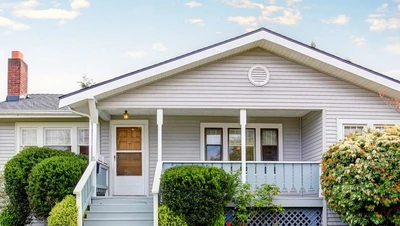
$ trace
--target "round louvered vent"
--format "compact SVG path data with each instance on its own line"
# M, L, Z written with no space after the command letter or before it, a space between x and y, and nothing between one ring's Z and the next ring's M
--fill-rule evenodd
M249 69L248 76L250 82L255 86L263 86L267 84L269 80L270 76L269 70L264 66L262 65L254 65Z

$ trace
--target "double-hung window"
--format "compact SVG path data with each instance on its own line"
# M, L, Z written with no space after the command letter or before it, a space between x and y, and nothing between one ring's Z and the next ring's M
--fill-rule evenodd
M18 137L16 146L17 152L23 149L31 146L48 147L59 150L70 151L76 153L84 154L88 154L89 146L89 134L88 123L50 123L46 122L38 123L30 123L16 123L17 131L17 137Z
M241 129L239 124L231 123L201 123L201 159L208 161L241 161L242 153L242 144ZM246 125L246 151L246 161L275 161L282 160L283 156L282 149L282 124L271 124L255 123Z

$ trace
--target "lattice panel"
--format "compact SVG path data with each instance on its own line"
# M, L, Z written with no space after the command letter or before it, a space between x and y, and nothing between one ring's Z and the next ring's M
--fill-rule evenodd
M257 213L251 220L249 226L310 226L321 226L322 216L322 208L285 208L285 212L283 214L279 214L269 213L261 210L257 212ZM234 222L235 220L233 214L232 208L228 208L225 215L226 219L226 222Z

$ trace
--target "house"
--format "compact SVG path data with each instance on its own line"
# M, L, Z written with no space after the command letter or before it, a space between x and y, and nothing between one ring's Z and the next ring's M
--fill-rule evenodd
M400 123L400 114L383 100L378 93L383 92L390 98L400 98L400 81L327 53L261 27L260 29L115 78L59 97L59 108L53 104L58 102L54 95L27 95L25 63L17 52L9 61L9 94L6 102L0 103L0 160L2 165L23 147L31 145L44 145L75 152L88 153L91 161L75 190L81 215L88 205L92 207L83 225L125 225L134 221L144 225L157 225L157 206L160 198L159 181L163 171L171 166L186 164L213 165L229 171L242 168L242 180L250 182L254 188L263 183L276 183L281 189L280 194L274 201L283 205L290 214L280 217L286 222L308 225L341 225L338 216L327 208L319 189L320 162L322 154L330 144L335 143L347 133L360 130L367 126L379 128ZM96 191L105 190L108 197L96 197ZM14 74L13 63L18 62L20 71ZM100 171L98 161L102 162Z

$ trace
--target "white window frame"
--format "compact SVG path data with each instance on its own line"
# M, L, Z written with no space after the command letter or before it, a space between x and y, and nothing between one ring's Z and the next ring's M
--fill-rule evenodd
M256 142L255 147L255 161L261 161L261 129L278 129L278 161L283 161L283 130L283 124L273 123L275 124L267 123L250 123L246 124L246 128L251 129L255 129L255 138ZM200 155L201 161L205 161L205 128L222 128L223 140L222 144L223 150L223 157L222 161L228 161L228 129L231 128L241 128L240 123L200 123Z
M375 128L375 126L389 125L393 125L400 124L400 120L374 120L354 119L342 119L338 118L337 121L337 141L338 141L344 138L345 134L344 133L344 127L347 126L364 126L364 130L366 128Z
M89 124L86 122L77 123L79 122L26 122L22 123L16 123L16 135L15 154L22 150L21 147L21 129L37 129L37 146L42 147L44 146L44 134L45 129L71 129L71 152L78 154L79 153L78 144L78 128L89 128Z

